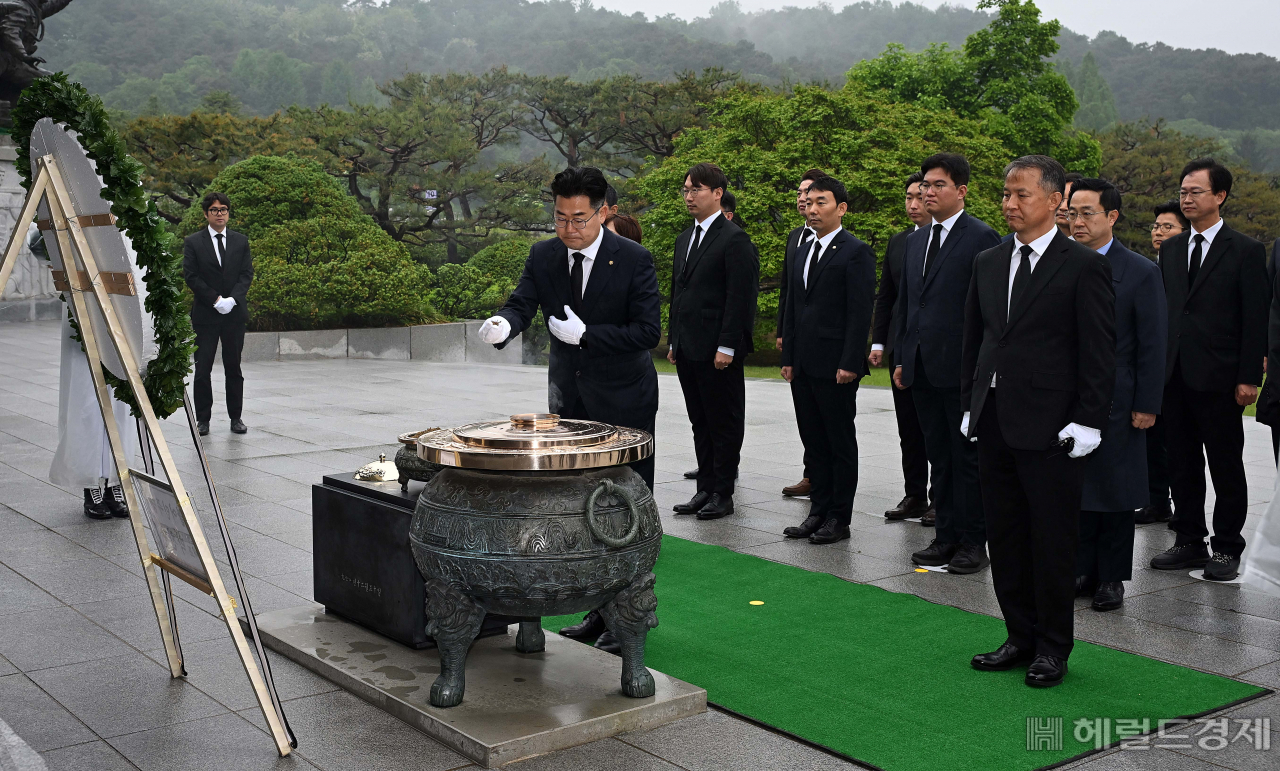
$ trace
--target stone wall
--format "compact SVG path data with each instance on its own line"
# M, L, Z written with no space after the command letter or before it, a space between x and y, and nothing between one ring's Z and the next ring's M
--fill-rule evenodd
M405 327L298 331L294 332L246 332L242 361L296 360L338 358L350 358L512 364L521 364L523 348L520 336L514 337L502 351L479 341L477 333L483 320Z
M0 288L0 321L25 321L60 318L63 311L63 304L54 290L51 272L47 264L33 256L24 245L7 286ZM6 246L25 201L25 191L13 162L17 155L12 140L6 135L0 135L0 250Z

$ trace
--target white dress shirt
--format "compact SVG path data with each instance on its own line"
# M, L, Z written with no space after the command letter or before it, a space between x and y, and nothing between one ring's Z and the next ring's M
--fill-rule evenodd
M1198 232L1193 225L1190 229L1190 237L1188 241L1187 254L1187 264L1189 270L1191 256L1195 246L1195 235L1202 235L1204 239L1201 256L1202 266L1204 260L1207 256L1213 240L1221 229L1225 222L1220 218L1216 223L1202 232Z
M810 268L815 261L827 248L836 235L843 230L842 226L839 226L826 235L815 239L810 249L804 265L803 273L804 287L808 289L808 279Z
M1032 252L1029 257L1029 271L1033 272L1039 260L1058 232L1056 225L1047 232L1028 244L1024 244L1016 233L1014 236L1012 256L1009 271L1007 293L1007 305L1011 305L1011 297L1014 279L1022 259L1021 251L1023 246L1030 245ZM996 387L998 374L993 372L991 387ZM1007 313L1013 309L1008 307Z
M211 226L208 226L208 231L212 240L214 253L220 267L222 264L222 255L219 251L218 246L218 236L222 234L222 247L224 251L227 246L227 241L225 228L221 234Z
M572 255L579 252L585 256L582 262L582 291L584 295L597 253L603 240L605 227L601 227L596 239L586 247L577 250L569 249L567 256L569 269L571 274L574 260ZM583 299L579 296L578 300Z
M930 225L930 238L932 238L932 227L939 224L943 227L940 234L939 249L944 245L949 234L959 217L965 212L962 208L960 211L943 221L933 220ZM922 272L926 267L922 266ZM926 246L926 256L928 247Z

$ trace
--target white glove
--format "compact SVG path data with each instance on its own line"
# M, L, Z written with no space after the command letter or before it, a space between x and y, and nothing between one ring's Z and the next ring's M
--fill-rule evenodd
M494 316L485 321L478 331L478 337L483 343L490 344L499 344L506 340L510 335L511 330L509 321L504 317L498 316Z
M977 442L977 436L970 438L968 438L970 418L970 412L966 410L963 414L960 430L962 434L972 442Z
M1058 437L1061 441L1069 437L1074 440L1074 445L1068 456L1074 458L1082 457L1097 449L1101 441L1100 430L1083 426L1075 423L1070 423L1059 432Z
M568 305L564 305L566 320L562 321L553 316L547 320L549 331L564 343L576 346L580 344L581 338L586 329L585 323L580 320Z
M214 308L221 314L227 314L235 307L236 303L235 299L230 297L222 297L214 303Z

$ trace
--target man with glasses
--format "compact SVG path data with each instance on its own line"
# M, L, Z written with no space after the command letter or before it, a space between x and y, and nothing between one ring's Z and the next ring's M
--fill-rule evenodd
M712 163L697 163L687 173L681 194L694 223L675 240L668 331L668 360L675 365L691 423L699 469L696 494L686 503L674 506L676 514L695 514L699 520L712 520L732 514L734 488L745 430L745 382L743 365L746 355L753 351L753 334L758 284L758 262L749 236L723 216L722 201L729 181L721 169Z
M1174 546L1151 560L1153 569L1180 570L1203 565L1205 579L1227 581L1236 577L1246 541L1241 534L1247 515L1248 497L1244 458L1243 409L1256 400L1267 352L1268 286L1264 245L1226 226L1219 211L1230 193L1233 179L1229 170L1209 157L1189 162L1180 175L1179 201L1191 229L1162 242L1160 262L1168 303L1168 346L1163 416L1167 423L1171 489L1177 515L1172 524L1177 535ZM1215 493L1211 557L1206 545L1204 466L1206 455Z
M1145 435L1155 423L1163 395L1167 321L1162 275L1155 263L1133 252L1113 238L1113 229L1121 214L1121 194L1109 181L1086 177L1073 184L1068 214L1076 242L1104 255L1110 264L1115 298L1116 371L1111 407L1099 450L1087 460L1082 497L1076 575L1076 596L1092 598L1092 610L1103 612L1118 609L1123 603L1124 581L1131 580L1135 526L1134 512L1149 502Z
M1153 250L1158 257L1163 242L1168 239L1185 231L1190 225L1182 212L1178 200L1174 199L1157 205L1152 209L1156 219L1151 226L1151 241Z
M248 239L245 235L227 228L230 207L228 196L219 192L209 192L201 202L208 226L184 238L183 275L194 296L191 315L196 347L193 389L199 435L208 435L213 402L211 373L218 346L221 342L227 407L231 431L238 434L246 434L247 428L241 418L243 405L243 378L241 370L241 358L247 321L247 296L253 277L253 268Z
M638 244L603 227L608 184L601 170L591 167L577 167L558 172L550 186L554 199L553 219L557 237L532 244L521 279L503 307L479 328L479 339L500 349L529 326L540 309L552 335L548 375L548 411L566 418L592 420L654 433L658 399L657 377L650 352L660 341L660 294L651 253ZM578 624L560 630L562 635L585 642L596 640L597 647L616 654L621 649L598 611L592 611ZM630 465L652 491L654 480L653 456Z

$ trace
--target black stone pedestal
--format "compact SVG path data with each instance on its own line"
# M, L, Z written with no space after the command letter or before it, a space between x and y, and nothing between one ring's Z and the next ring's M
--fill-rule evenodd
M424 483L411 480L405 493L398 482L365 482L354 479L354 473L326 475L322 484L313 485L313 519L314 599L327 610L411 648L434 647L434 641L425 633L424 583L414 561L408 538L413 511ZM490 615L479 636L506 634L508 625L516 620Z

